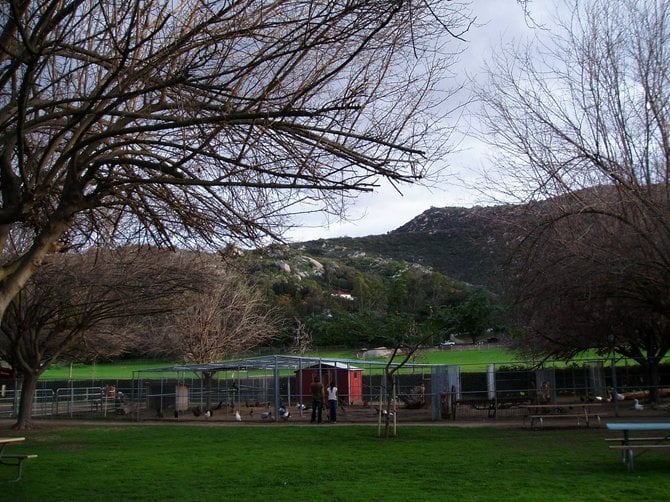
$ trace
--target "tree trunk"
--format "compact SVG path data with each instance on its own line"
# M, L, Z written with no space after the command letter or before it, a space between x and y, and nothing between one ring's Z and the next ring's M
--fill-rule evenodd
M57 220L41 233L35 241L28 253L21 257L12 268L7 266L0 277L2 281L0 287L0 320L4 315L6 310L13 299L26 284L40 266L47 255L58 240L69 228L72 216L69 210L59 208L56 215Z
M18 413L17 420L12 429L21 430L27 430L33 427L32 416L33 405L37 382L39 378L39 374L30 371L21 373L22 380Z
M385 410L385 438L391 438L391 432L393 432L393 436L396 436L396 431L394 427L391 431L391 419L395 420L395 414L397 410L395 408L395 399L396 397L394 372L389 372L386 376L387 381L386 384L386 402L381 405Z
M659 388L659 364L657 358L648 358L645 367L646 372L647 376L647 380L649 387L649 399L651 403L658 403L660 395Z
M211 400L212 388L213 374L210 372L203 372L203 376L206 392L206 399L205 410L209 410L211 413L212 407L212 398Z

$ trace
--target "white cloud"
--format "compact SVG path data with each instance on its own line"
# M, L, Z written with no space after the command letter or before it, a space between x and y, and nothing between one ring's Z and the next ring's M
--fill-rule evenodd
M459 152L453 154L447 159L448 165L443 169L444 173L439 187L409 186L402 187L402 196L389 184L385 184L373 193L360 195L348 210L348 221L338 221L321 214L307 215L297 222L300 226L288 232L286 236L290 241L297 242L322 238L353 237L384 234L401 226L431 207L461 206L468 207L490 203L480 189L482 182L479 175L488 163L488 149L486 145L464 132ZM481 70L485 59L505 41L528 37L532 32L529 19L525 17L523 9L516 0L475 0L471 6L477 18L477 24L467 36L468 45L461 59L460 68L457 72L461 76L478 74ZM540 25L545 19L548 13L558 2L542 2L542 5L530 4L532 19Z

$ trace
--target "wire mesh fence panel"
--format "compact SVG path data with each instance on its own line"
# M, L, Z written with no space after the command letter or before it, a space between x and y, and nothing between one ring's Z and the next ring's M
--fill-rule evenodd
M394 412L399 420L482 420L515 419L525 415L527 406L549 403L601 403L605 414L631 409L635 399L646 404L653 393L662 400L670 396L670 387L648 388L642 368L619 361L614 365L610 361L594 360L578 365L546 364L536 370L525 366L493 365L474 371L466 367L438 365L411 365L391 375L387 374L385 365L363 361L349 362L343 365L316 363L325 382L334 381L340 389L338 421L374 421ZM234 420L237 412L246 421L260 421L269 415L279 421L279 410L293 421L310 419L311 395L309 389L315 365L314 359L296 366L241 367L206 373L194 371L155 373L141 373L133 379L109 381L68 381L40 380L33 404L33 415L100 416L139 419L192 419ZM0 417L16 417L20 394L13 379L4 384L0 398ZM659 375L661 382L670 381L670 368L663 366ZM662 409L663 403L655 402L652 407Z

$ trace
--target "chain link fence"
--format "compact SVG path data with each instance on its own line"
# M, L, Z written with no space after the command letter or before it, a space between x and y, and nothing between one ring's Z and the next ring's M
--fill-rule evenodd
M374 421L389 413L397 415L398 420L426 421L515 419L526 414L528 405L544 403L601 403L608 413L617 414L632 407L635 400L661 413L667 413L670 393L670 366L662 366L659 373L660 387L651 389L643 383L647 380L639 366L622 361L588 360L568 365L557 363L531 369L523 365L490 365L484 370L473 370L467 366L407 365L391 379L387 377L383 365L360 361L347 365L361 374L360 388L355 395L340 375L324 364L325 377L336 378L341 391L339 421ZM311 399L307 400L302 368L279 370L247 367L243 370L213 372L207 377L202 373L188 371L153 373L139 372L133 379L108 381L40 380L34 397L33 415L37 417L101 417L137 420L236 420L236 412L246 421L280 420L287 410L291 420L309 419ZM0 418L12 418L17 416L21 381L3 380L0 394ZM650 403L652 393L659 398Z

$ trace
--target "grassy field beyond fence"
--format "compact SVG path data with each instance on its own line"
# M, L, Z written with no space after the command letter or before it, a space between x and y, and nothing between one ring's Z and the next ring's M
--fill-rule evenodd
M500 347L488 347L484 346L439 350L424 350L418 352L412 362L428 364L445 364L462 366L462 371L485 371L488 365L492 363L498 365L515 365L528 362L520 359L513 353ZM184 364L175 362L142 360L131 360L112 363L89 364L79 363L54 365L45 371L42 378L57 379L99 380L120 379L128 379L133 377L133 372L145 369L170 366L176 364ZM331 359L356 359L357 353L350 351L330 351L309 354L309 357L319 357ZM582 356L596 358L595 354L586 353Z
M125 379L132 378L134 371L174 365L184 363L161 361L135 360L112 363L89 364L79 363L54 365L45 371L42 378L53 379L59 379L94 380ZM450 350L420 351L412 362L430 364L466 365L470 371L482 371L491 363L514 363L519 361L511 353L502 349ZM340 351L336 352L323 352L316 354L310 354L309 357L319 357L331 359L356 359L356 354L352 352Z
M38 422L38 429L27 432L27 442L11 450L39 454L39 458L26 461L23 481L16 483L0 483L2 500L23 501L144 501L267 501L327 500L344 501L435 501L440 500L477 501L563 501L666 500L670 491L670 454L653 451L637 460L635 473L628 473L615 452L609 451L604 441L607 431L582 429L530 431L517 429L465 428L430 426L402 426L396 439L379 439L375 426L295 426L291 424L212 426L136 425L73 425ZM12 435L8 423L3 423L0 435ZM6 479L11 470L0 466L0 474Z

